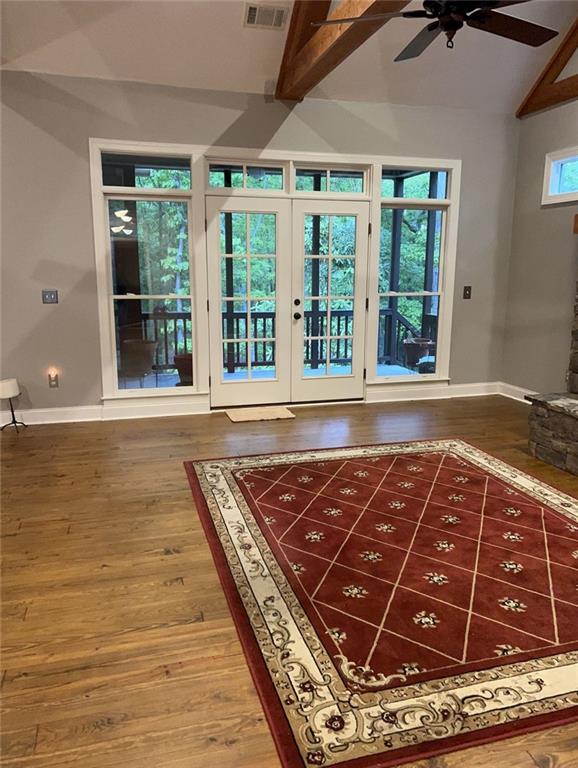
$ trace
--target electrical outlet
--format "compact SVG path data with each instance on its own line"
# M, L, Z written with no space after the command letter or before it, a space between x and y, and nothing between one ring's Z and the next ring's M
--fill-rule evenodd
M48 378L49 388L58 388L59 386L59 377L58 373L52 372L48 373Z
M42 289L42 304L58 304L58 291L55 289Z
M464 286L463 291L463 299L471 299L472 295L472 286Z

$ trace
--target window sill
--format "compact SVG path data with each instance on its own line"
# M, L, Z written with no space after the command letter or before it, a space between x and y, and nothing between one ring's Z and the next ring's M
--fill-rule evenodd
M405 376L377 377L367 380L366 384L369 386L382 385L418 385L430 383L445 383L449 384L450 378L446 376L440 376L429 374L415 374L417 375Z
M178 388L167 388L167 391L152 390L129 390L125 392L121 392L112 394L105 394L100 398L102 402L121 400L146 399L164 397L170 398L179 397L206 397L210 394L208 390L201 390L191 387L180 387Z

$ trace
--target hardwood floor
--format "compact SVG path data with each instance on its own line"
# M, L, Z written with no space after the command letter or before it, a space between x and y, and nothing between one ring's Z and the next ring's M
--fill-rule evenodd
M34 426L18 434L3 433L3 594L4 602L2 682L4 704L2 752L5 766L33 767L132 768L278 768L279 761L232 622L192 500L182 463L186 459L426 438L459 437L578 497L578 480L527 455L527 406L499 397L405 403L299 408L293 421L232 424L224 414L98 423ZM576 768L578 764L578 730L574 724L416 763L419 768Z

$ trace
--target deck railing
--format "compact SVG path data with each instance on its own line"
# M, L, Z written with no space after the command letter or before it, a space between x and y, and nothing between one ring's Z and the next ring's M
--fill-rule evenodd
M143 339L156 341L155 368L160 371L174 369L174 354L190 354L192 350L191 334L192 330L191 315L187 312L154 312L142 313L141 328ZM275 338L275 312L252 312L249 317L250 333L247 334L247 314L243 312L222 312L223 337L229 339L254 338L252 366L271 365L275 360L275 346L270 340ZM379 313L378 344L378 363L405 365L404 340L410 336L421 336L420 331L403 315L390 309L381 309ZM322 338L327 332L325 314L304 311L304 363L313 368L322 365L326 357L325 341L321 338L310 338L315 334ZM336 364L346 364L352 360L353 310L338 310L331 313L332 321L331 336L340 337L332 339L331 361ZM246 345L225 342L223 346L223 364L230 369L247 367ZM390 331L395 323L395 337Z

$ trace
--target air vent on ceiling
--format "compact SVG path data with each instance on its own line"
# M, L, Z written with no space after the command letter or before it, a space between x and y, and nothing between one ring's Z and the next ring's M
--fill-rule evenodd
M245 26L275 29L281 30L285 25L286 20L288 13L288 7L250 3L245 4Z

